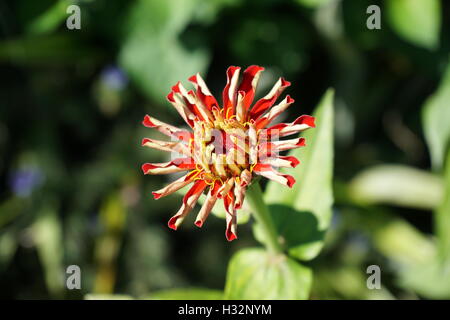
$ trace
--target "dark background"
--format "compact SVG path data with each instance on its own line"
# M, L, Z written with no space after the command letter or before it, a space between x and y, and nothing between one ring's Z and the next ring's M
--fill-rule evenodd
M425 101L438 87L449 59L449 3L443 0L439 15L440 30L437 42L414 43L396 32L387 13L387 1L317 1L259 0L81 1L81 30L68 30L65 24L67 1L0 1L0 297L11 299L83 298L86 294L125 294L134 297L149 297L164 289L192 287L223 289L228 259L237 249L257 245L251 233L251 222L239 226L239 239L229 244L224 237L225 220L211 216L203 229L197 230L189 218L177 233L167 229L166 222L181 204L181 196L175 195L155 201L150 193L168 182L165 176L142 176L141 163L164 161L165 153L139 147L141 139L156 134L140 124L146 113L175 125L182 125L181 118L164 98L178 79L188 88L187 79L197 71L202 74L212 92L219 98L226 82L225 71L229 65L247 66L255 63L265 67L258 93L263 95L280 74L294 84L286 91L297 101L286 117L291 121L300 113L310 114L327 88L335 87L335 202L334 217L325 249L318 258L309 263L315 272L312 299L431 298L435 296L402 281L402 262L427 260L433 227L432 208L415 204L360 203L350 194L349 187L357 173L374 165L395 163L429 171L431 166L422 126L422 109ZM82 272L82 290L69 292L63 287L66 267L72 264L80 265ZM366 267L371 264L379 264L383 271L383 290L371 291L365 287ZM366 9L371 3L381 6L381 30L368 30ZM421 249L396 246L395 241L417 244L407 237L419 241ZM398 231L385 234L392 221L401 223ZM317 6L304 4L315 2L324 4Z

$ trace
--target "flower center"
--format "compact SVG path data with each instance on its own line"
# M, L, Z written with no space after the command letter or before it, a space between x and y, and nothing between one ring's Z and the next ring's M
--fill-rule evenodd
M253 164L256 164L257 144L257 137L255 127L250 123L243 124L235 119L225 119L216 117L215 123L211 123L200 121L196 121L194 126L193 157L198 169L202 169L203 179L214 181L219 179L224 181L231 177L239 177L242 171L246 169L250 171Z

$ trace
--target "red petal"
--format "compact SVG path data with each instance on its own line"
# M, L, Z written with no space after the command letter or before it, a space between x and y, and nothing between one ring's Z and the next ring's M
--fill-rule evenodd
M253 101L260 72L264 71L264 68L256 65L252 65L247 68L244 72L242 81L239 87L238 91L242 91L245 93L243 101L244 106L247 111Z
M291 83L283 78L280 78L280 84L277 83L268 95L267 95L263 98L257 101L255 105L253 107L250 112L250 118L256 120L274 104L277 99L284 89L288 87ZM272 91L275 90L274 92Z

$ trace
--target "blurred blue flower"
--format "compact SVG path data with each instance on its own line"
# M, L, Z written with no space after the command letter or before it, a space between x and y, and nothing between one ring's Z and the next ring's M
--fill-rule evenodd
M44 180L44 176L41 170L36 167L25 167L11 172L9 179L9 185L12 191L16 196L23 197L29 197L33 190L42 184Z
M122 90L127 84L128 83L128 79L124 72L119 68L114 66L109 66L105 68L104 68L101 74L101 81L108 87L115 90Z

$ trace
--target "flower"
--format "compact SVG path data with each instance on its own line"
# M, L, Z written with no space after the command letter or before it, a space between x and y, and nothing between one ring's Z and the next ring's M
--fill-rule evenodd
M187 130L175 127L160 121L148 115L144 117L143 123L146 127L154 128L173 139L169 142L145 138L141 141L143 146L170 152L175 156L171 161L163 163L146 163L142 165L143 174L164 174L187 171L185 175L161 189L153 192L154 198L159 199L193 183L185 195L180 210L168 221L168 226L175 230L193 208L203 192L208 193L195 221L195 225L201 227L218 199L222 200L227 213L226 218L226 239L231 241L237 238L237 210L242 207L246 189L256 174L290 187L294 186L295 180L292 176L281 173L273 168L288 167L294 168L300 163L294 156L280 156L278 152L305 146L305 138L282 140L278 138L292 135L314 126L314 117L302 115L291 123L281 123L269 126L281 113L295 102L288 94L279 104L273 106L280 95L291 84L281 77L268 94L252 105L259 77L264 68L255 65L248 67L243 73L242 80L239 84L240 67L230 66L227 71L227 83L223 91L223 103L221 108L198 73L189 79L196 90L187 91L179 81L173 88L167 98L192 130Z

